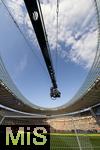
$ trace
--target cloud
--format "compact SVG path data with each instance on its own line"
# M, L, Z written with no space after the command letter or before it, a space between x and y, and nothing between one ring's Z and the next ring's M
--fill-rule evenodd
M26 38L30 43L30 45L34 44L36 46L38 45L34 31L28 15L24 2L24 0L11 0L9 1L5 0L7 6L10 11L10 12L14 18L15 20L18 24L21 30L24 34Z
M66 62L70 60L71 61L84 67L85 68L90 68L93 62L94 57L95 55L97 44L97 34L98 34L97 30L96 11L95 6L93 2L93 0L71 0L67 1L65 0L61 0L59 6L59 48L58 53ZM53 48L51 49L55 49L56 45L56 3L52 2L54 3L48 4L50 3L42 4L42 9L45 20L46 28L48 35L51 47ZM61 43L63 43L63 47L62 45Z
M58 55L67 62L68 61L72 61L72 62L82 66L85 68L89 68L91 67L96 50L97 42L97 37L98 31L97 33L96 8L95 10L94 0L67 0L60 0L59 3L59 30L58 39L59 37L58 45L59 49L58 50ZM41 5L44 19L45 25L47 31L50 47L52 51L56 49L56 37L57 27L56 22L57 24L56 13L56 0L41 0ZM24 1L22 0L9 0L11 1L7 1L7 4L18 23L24 32L27 36L28 40L30 40L32 44L37 45L35 34L33 34L33 29L28 16L27 12L25 8Z
M85 34L87 35L83 35L83 37L79 40L75 42L70 52L69 51L69 56L73 62L74 62L83 66L87 68L90 68L92 63L93 63L94 57L95 57L96 47L96 40L94 39L97 39L97 31L92 32Z
M9 1L5 1L10 9L12 13L12 14L15 18L19 24L23 24L24 22L24 15L25 15L23 11L24 1L22 0L19 1L19 0L14 1L16 0L11 0Z

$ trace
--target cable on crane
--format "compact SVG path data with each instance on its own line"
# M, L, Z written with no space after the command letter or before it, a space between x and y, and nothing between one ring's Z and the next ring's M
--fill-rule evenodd
M57 69L58 57L58 32L59 24L58 20L59 14L59 0L57 0L56 15L57 20L56 29L56 75L57 73Z

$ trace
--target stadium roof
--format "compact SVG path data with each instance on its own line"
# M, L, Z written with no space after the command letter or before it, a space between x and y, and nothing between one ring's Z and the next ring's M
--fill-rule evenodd
M33 108L28 105L24 103L15 96L1 81L0 84L0 103L3 105L16 110L23 112L35 114L48 115L53 115L69 113L85 109L89 107L93 107L92 106L97 104L100 103L100 80L96 80L96 82L92 85L90 89L88 89L86 94L85 94L79 99L77 101L71 102L65 106L51 109L46 109L41 107L39 108L35 107Z

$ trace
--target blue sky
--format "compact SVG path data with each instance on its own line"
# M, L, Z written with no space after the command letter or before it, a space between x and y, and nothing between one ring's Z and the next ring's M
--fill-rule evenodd
M60 98L55 101L51 100L49 95L50 91L51 83L42 55L40 50L33 30L27 13L24 5L23 0L18 1L14 0L5 0L5 2L10 11L17 22L19 24L20 28L26 37L31 47L30 49L12 20L2 3L0 5L0 20L2 20L0 23L0 55L2 55L3 60L8 71L12 79L16 85L25 97L33 103L40 106L47 107L55 107L64 104L70 100L75 94L84 81L91 66L95 55L97 43L97 26L96 11L94 6L93 0L61 0L59 2L59 17L58 52L56 53L56 0L52 1L53 0L41 0L41 5L43 13L44 19L49 41L54 67L56 71L57 80L58 86L62 94L61 98ZM55 59L57 54L58 60L57 65Z

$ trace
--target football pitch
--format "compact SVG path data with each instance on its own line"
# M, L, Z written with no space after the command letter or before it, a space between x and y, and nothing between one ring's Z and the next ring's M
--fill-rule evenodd
M77 136L74 134L63 134L51 133L50 136L50 150L100 150L100 134L77 134Z

